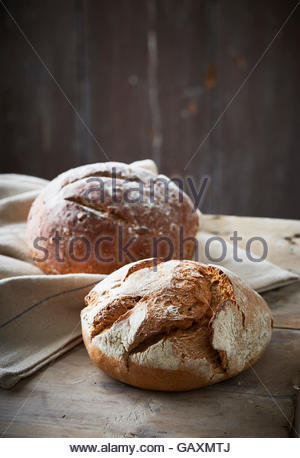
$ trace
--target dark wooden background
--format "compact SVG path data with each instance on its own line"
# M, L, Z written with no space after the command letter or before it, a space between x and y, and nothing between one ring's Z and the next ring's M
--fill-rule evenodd
M0 126L1 172L16 172L50 178L67 169L84 163L106 160L100 145L111 160L130 161L151 157L157 161L162 172L172 175L192 175L198 183L203 175L211 175L211 185L202 208L206 212L291 218L299 218L300 92L300 6L289 20L240 92L186 170L186 164L269 44L296 4L296 0L68 0L6 0L9 10L96 139L95 141L53 81L11 18L0 4L1 38L0 63Z

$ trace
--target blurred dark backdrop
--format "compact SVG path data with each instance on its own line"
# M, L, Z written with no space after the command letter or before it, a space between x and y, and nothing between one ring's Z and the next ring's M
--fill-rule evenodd
M128 162L152 156L158 163L161 171L170 175L191 175L199 182L203 175L210 175L212 181L201 210L214 213L299 218L300 92L300 6L292 15L211 134L207 135L217 119L274 37L296 4L296 0L85 0L32 0L28 1L6 0L7 7L69 99L70 104L57 87L12 19L0 4L1 36L0 117L1 172L15 172L50 178L69 168L86 163L106 160L100 145L110 159ZM202 146L185 171L184 166L202 142ZM88 125L98 142L89 133L79 117ZM79 116L74 113L70 103L75 106Z

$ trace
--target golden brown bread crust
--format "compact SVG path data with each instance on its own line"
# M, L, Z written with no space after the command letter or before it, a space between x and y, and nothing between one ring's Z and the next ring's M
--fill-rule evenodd
M142 388L148 389L178 391L197 388L224 380L241 372L257 361L270 341L272 322L271 314L265 301L238 277L225 269L215 266L205 265L192 261L170 261L160 263L153 269L153 260L149 259L125 266L112 274L93 288L85 300L87 306L81 313L83 339L90 357L99 367L111 376L126 383Z
M33 203L28 217L27 228L27 238L30 252L37 265L47 273L55 274L74 273L109 273L132 261L155 256L164 258L168 257L170 246L165 240L156 241L162 237L167 237L174 248L173 258L192 258L194 246L192 242L186 242L180 254L180 227L183 231L183 238L195 237L199 227L199 218L197 212L193 212L193 204L187 195L182 192L168 178L137 167L115 162L90 164L70 170L60 175L48 184ZM48 254L47 259L43 259L45 254L39 247L45 248ZM56 235L62 238L57 249ZM165 197L166 183L168 183L167 199ZM130 242L127 253L123 249ZM158 249L155 253L155 242ZM89 179L102 181L88 181Z

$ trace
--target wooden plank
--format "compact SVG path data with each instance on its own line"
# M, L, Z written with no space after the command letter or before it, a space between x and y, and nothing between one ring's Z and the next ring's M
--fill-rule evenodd
M88 77L90 116L90 127L108 155L111 160L130 162L151 156L150 129L148 103L147 76L147 10L146 3L138 0L123 0L116 2L101 2L93 0L86 3L85 17L86 31L86 49L88 68ZM91 143L88 161L101 161L105 160L103 153L95 143Z
M167 403L161 393L154 395L150 402L144 402L140 401L135 404L124 400L129 395L128 391L119 395L113 395L119 405L117 412L115 402L103 404L102 399L94 397L93 401L85 400L85 410L80 410L83 406L76 397L66 402L64 397L57 398L65 409L57 411L55 407L50 408L46 405L54 401L55 394L44 396L44 414L39 410L31 413L31 418L20 415L5 437L148 437L285 437L289 437L290 432L285 420L278 412L277 407L266 398L253 395L250 400L248 396L229 393L221 398L210 392L203 392L201 398L196 398L189 393L173 396L173 403ZM290 419L293 414L293 403L289 398L280 400L281 408ZM41 398L36 398L32 404L36 408L40 408Z
M219 189L218 183L214 179L214 175L219 172L215 159L215 151L212 151L212 137L204 144L193 163L185 170L187 162L209 130L215 118L215 89L213 80L216 61L217 9L218 2L195 1L157 2L156 23L159 63L158 71L159 75L159 96L163 134L163 154L161 160L161 168L163 172L172 176L182 176L191 175L194 179L197 188L203 175L209 175L213 177L213 185L206 197L204 209L212 211L214 207L214 189ZM211 77L210 82L206 81L210 72Z
M299 218L297 198L297 171L299 167L299 154L300 140L297 134L299 127L299 109L296 103L300 96L300 88L297 81L300 70L300 63L296 43L300 42L300 14L299 9L285 26L223 117L220 126L219 143L215 146L220 152L221 162L217 165L222 168L221 181L212 183L218 190L214 204L213 213L234 214L252 216L291 218ZM249 0L242 2L235 0L229 2L219 2L220 25L219 40L219 59L217 63L217 87L220 110L221 112L234 95L265 50L295 5L292 0L283 2L268 0L258 3Z
M75 120L74 112L64 97L58 90L51 78L13 22L1 6L1 28L2 44L0 52L1 65L0 86L2 102L0 130L1 142L1 172L16 172L48 178L52 178L61 172L77 164ZM73 2L69 0L62 2L56 0L40 2L32 0L25 2L7 1L6 5L50 71L73 103L77 106L76 79L76 54L75 21Z

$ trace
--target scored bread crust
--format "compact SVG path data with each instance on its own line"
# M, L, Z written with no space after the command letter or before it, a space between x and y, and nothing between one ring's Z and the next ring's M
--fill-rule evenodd
M101 369L111 376L126 383L145 389L175 391L188 390L212 384L236 375L246 369L258 360L271 339L272 320L271 313L265 301L243 281L236 275L222 267L202 264L192 261L181 261L175 260L162 262L152 259L147 259L127 265L112 274L94 287L85 299L86 306L81 313L82 332L84 342L90 357Z
M41 269L50 274L81 273L100 273L107 274L134 260L145 259L153 256L191 259L193 255L194 245L193 240L186 240L181 250L180 239L180 230L184 239L195 237L199 227L199 213L194 211L191 199L168 178L163 175L158 175L137 166L116 162L107 162L86 165L70 170L58 176L45 187L33 203L27 220L27 241L32 258ZM58 246L56 234L61 238ZM155 242L158 248L155 254ZM173 247L175 252L169 252Z

